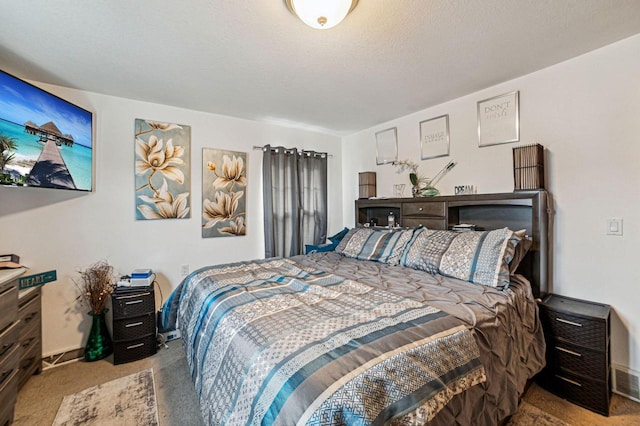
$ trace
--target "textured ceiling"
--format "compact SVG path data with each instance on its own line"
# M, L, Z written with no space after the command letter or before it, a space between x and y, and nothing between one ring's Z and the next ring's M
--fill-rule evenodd
M20 77L100 93L209 112L312 129L338 135L346 135L543 68L640 32L640 0L361 0L355 10L339 26L325 31L308 28L288 11L283 0L92 0L0 0L0 68Z

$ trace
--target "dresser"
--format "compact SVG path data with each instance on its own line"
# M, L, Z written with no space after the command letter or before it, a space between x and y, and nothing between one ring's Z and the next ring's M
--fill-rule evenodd
M154 290L152 286L148 288L121 291L117 291L112 294L113 320L113 328L114 364L120 364L144 358L156 353L157 348L156 331L156 316Z
M610 309L608 305L551 294L540 303L540 315L547 344L547 365L540 376L542 387L572 402L598 413L608 416L611 392L610 363Z
M0 426L5 426L13 422L14 408L17 396L19 381L20 345L20 326L18 308L18 279L25 271L24 267L18 269L0 270Z

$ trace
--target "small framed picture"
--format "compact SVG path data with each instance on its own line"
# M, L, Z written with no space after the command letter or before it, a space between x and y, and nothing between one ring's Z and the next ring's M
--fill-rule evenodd
M376 164L379 165L392 163L397 161L397 128L393 127L382 131L376 132Z
M444 115L420 122L421 160L447 156L449 155L449 146L450 142L449 129L449 115Z
M515 142L519 141L519 92L515 91L477 102L478 128L478 133L479 147Z

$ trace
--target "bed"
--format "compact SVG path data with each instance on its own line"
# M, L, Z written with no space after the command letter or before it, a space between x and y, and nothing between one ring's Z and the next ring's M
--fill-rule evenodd
M423 228L390 231L358 228L350 230L335 250L285 259L277 258L206 267L192 273L171 295L161 310L161 328L179 328L205 424L368 424L495 425L514 413L527 383L544 365L545 344L530 281L513 271L526 254L526 237L507 228L470 233L430 230Z

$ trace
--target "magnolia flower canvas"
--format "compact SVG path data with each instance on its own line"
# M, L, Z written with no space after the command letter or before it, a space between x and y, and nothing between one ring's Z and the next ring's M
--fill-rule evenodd
M142 220L163 219L178 219L190 217L190 126L147 120L135 119L135 155L136 219Z
M240 236L246 234L246 190L248 182L247 177L247 153L203 148L203 203L202 234L203 238L216 237Z

